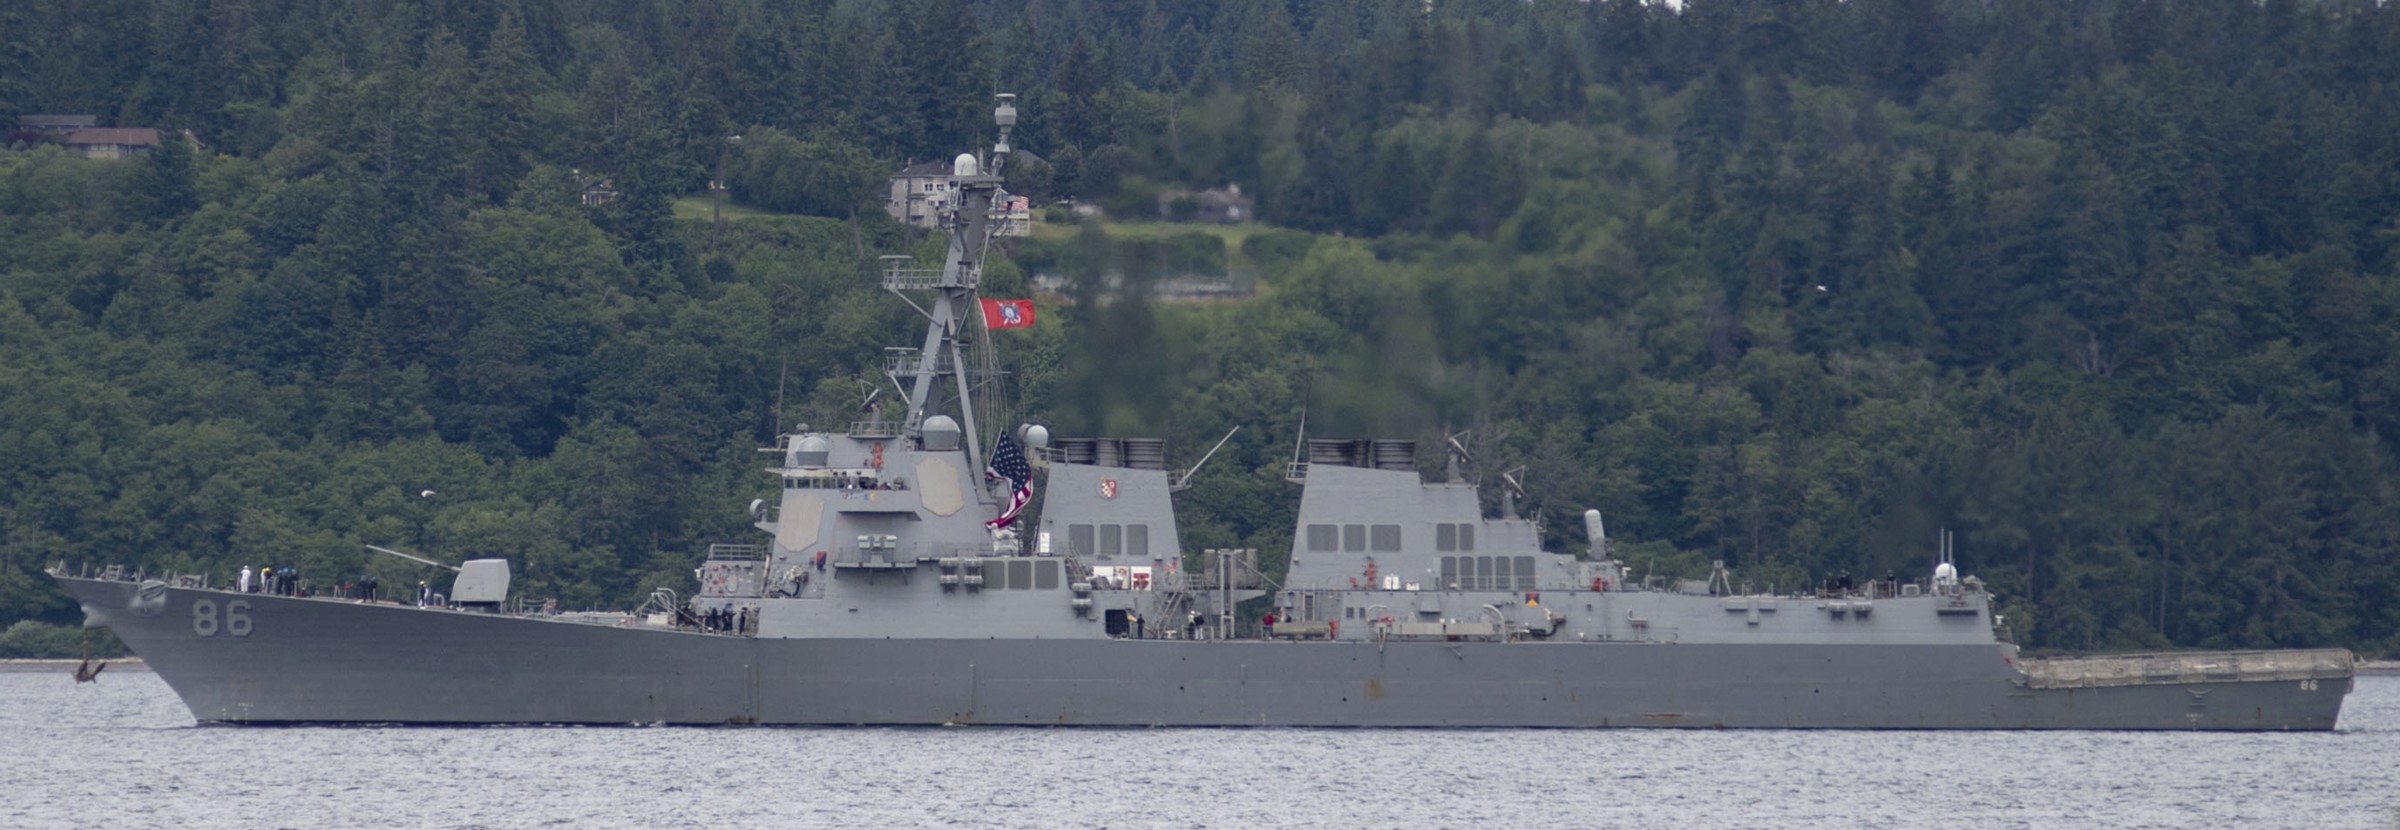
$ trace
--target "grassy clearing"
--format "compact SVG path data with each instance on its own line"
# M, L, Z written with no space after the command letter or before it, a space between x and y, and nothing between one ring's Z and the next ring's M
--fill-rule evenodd
M675 219L707 221L711 219L711 198L705 195L678 197L672 201ZM737 221L759 218L771 218L799 215L768 211L737 205L728 199L721 206L723 218L727 221Z
M1218 237L1225 243L1227 272L1230 277L1245 282L1257 279L1261 274L1259 263L1254 262L1244 244L1252 236L1277 229L1252 222L1234 225L1156 221L1121 221L1104 219L1077 223L1036 222L1032 231L1032 238L1048 242L1069 242L1079 234L1084 224L1095 221L1104 235L1113 239L1154 239L1196 233L1204 233Z
M1102 231L1109 236L1119 238L1151 238L1197 232L1209 233L1223 238L1231 250L1239 251L1243 241L1252 235L1270 228L1253 223L1230 225L1207 223L1180 223L1157 221L1132 222L1109 220L1098 220ZM1073 238L1080 230L1082 224L1037 222L1032 230L1034 238L1063 240Z

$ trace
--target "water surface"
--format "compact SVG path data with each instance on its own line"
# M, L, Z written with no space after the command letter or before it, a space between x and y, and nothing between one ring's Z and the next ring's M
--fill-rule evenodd
M585 828L892 827L1192 828L1669 827L2056 828L2322 827L2400 829L2400 677L2361 677L2334 734L1980 732L890 728L200 728L155 674L115 670L79 686L62 670L0 672L0 827L242 828L265 827Z

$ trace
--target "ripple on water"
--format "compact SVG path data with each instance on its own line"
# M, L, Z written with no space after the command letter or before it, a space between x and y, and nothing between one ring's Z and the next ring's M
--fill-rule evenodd
M1345 827L1843 826L1873 828L2304 826L2400 829L2400 676L2360 678L2338 732L2318 734L1731 731L1160 729L199 728L155 674L125 671L80 686L61 673L0 672L0 741L14 761L0 768L0 827L430 827L459 828L695 826Z

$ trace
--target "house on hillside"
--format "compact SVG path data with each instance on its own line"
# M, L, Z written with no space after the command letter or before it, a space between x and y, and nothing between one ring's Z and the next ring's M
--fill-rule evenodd
M599 207L615 203L620 193L613 185L613 179L599 178L584 184L581 189L580 200L585 207Z
M1238 184L1230 184L1221 188L1214 188L1194 193L1190 191L1172 189L1161 191L1157 197L1160 218L1166 221L1232 225L1250 221L1254 215L1254 200L1242 194Z
M98 117L94 115L33 114L21 116L18 120L18 130L42 136L62 137L67 133L97 127Z
M955 203L957 190L951 161L932 161L907 166L891 176L885 211L895 219L907 225L926 228L938 227L940 215Z
M121 159L145 154L159 146L161 141L160 131L154 128L105 128L89 127L66 132L60 141L64 146L88 159Z

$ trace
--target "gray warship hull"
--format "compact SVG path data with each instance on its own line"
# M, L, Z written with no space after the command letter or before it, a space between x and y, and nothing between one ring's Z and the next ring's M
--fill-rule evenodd
M396 604L250 594L61 576L57 581L81 601L92 624L109 626L153 667L203 723L653 724L1443 727L1614 727L2328 730L2352 681L2346 652L2295 652L2274 671L2060 686L2031 682L1994 645L1212 640L1104 639L766 638L412 607Z

